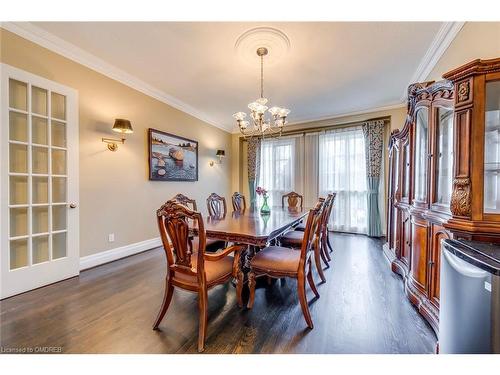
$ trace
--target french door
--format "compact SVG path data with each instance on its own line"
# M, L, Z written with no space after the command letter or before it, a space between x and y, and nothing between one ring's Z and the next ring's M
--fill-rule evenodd
M4 298L77 275L79 271L78 146L78 127L77 92L72 89L5 64L0 64L2 78L1 95L1 130L0 135L1 175L0 191L1 201L0 232L1 236L0 265L0 298Z

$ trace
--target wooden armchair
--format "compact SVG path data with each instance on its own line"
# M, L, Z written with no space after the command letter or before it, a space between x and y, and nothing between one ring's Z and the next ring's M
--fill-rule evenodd
M172 298L174 286L198 294L199 321L198 352L203 351L207 328L207 317L208 313L207 302L207 291L214 286L225 283L234 277L237 277L237 286L242 285L243 281L238 274L238 268L241 246L233 246L226 248L219 252L210 254L205 254L206 237L202 215L198 212L192 210L174 200L169 200L157 212L158 225L166 256L168 269L163 302L157 317L153 325L153 329L157 329L167 310ZM189 235L190 222L197 226L199 235L198 247L193 246L193 242ZM228 255L234 252L234 257Z
M223 217L226 216L227 212L227 208L226 199L222 197L215 193L211 193L207 199L207 207L209 216L219 217Z
M314 208L310 210L307 220L303 243L300 252L289 248L278 246L269 246L264 248L253 257L250 262L250 271L248 275L248 282L250 290L250 295L248 304L248 308L252 308L255 296L255 278L264 275L275 278L289 277L297 279L298 292L301 308L308 327L312 329L313 325L312 319L310 314L306 297L305 282L306 277L311 288L317 298L319 298L319 294L314 284L311 271L311 250L314 234L316 232L323 204L319 201Z
M303 208L303 196L297 193L292 191L292 192L282 195L282 207L285 207L285 198L287 201L288 207L296 208L297 207ZM299 203L299 199L300 201L300 206Z
M238 192L235 192L232 196L232 201L233 211L242 212L246 211L246 201L245 196Z

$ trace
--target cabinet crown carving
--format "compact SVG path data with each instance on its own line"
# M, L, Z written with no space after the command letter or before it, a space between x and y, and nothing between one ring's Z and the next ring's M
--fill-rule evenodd
M458 178L455 178L453 182L453 188L450 205L450 210L454 216L469 217L471 216L471 183L470 178L466 177L462 177Z

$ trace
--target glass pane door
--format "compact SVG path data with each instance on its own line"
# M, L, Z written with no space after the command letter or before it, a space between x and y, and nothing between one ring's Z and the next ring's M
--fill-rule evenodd
M415 183L414 190L415 192L414 199L425 203L427 199L427 180L428 158L428 112L427 108L422 108L417 111L416 116L415 139Z
M409 142L407 141L403 146L402 156L403 158L403 164L402 162L403 167L402 171L403 175L402 188L402 197L407 200L408 200L409 196L410 178L410 151Z
M440 107L437 110L437 146L436 155L437 159L436 168L436 202L445 205L449 205L451 198L453 175L453 110Z
M500 81L486 82L486 97L485 120L484 169L484 213L500 213L500 182L499 178L500 168Z
M67 198L66 99L65 95L10 78L9 83L9 102L8 106L9 126L8 146L9 168L8 173L9 219L9 269L14 270L39 264L66 257L67 251L66 233L67 229L66 211L67 207Z

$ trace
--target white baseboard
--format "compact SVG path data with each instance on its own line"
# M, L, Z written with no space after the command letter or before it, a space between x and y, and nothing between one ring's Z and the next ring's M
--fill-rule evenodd
M151 239L131 244L101 252L80 258L80 271L104 264L113 261L129 256L157 247L162 246L160 237Z

